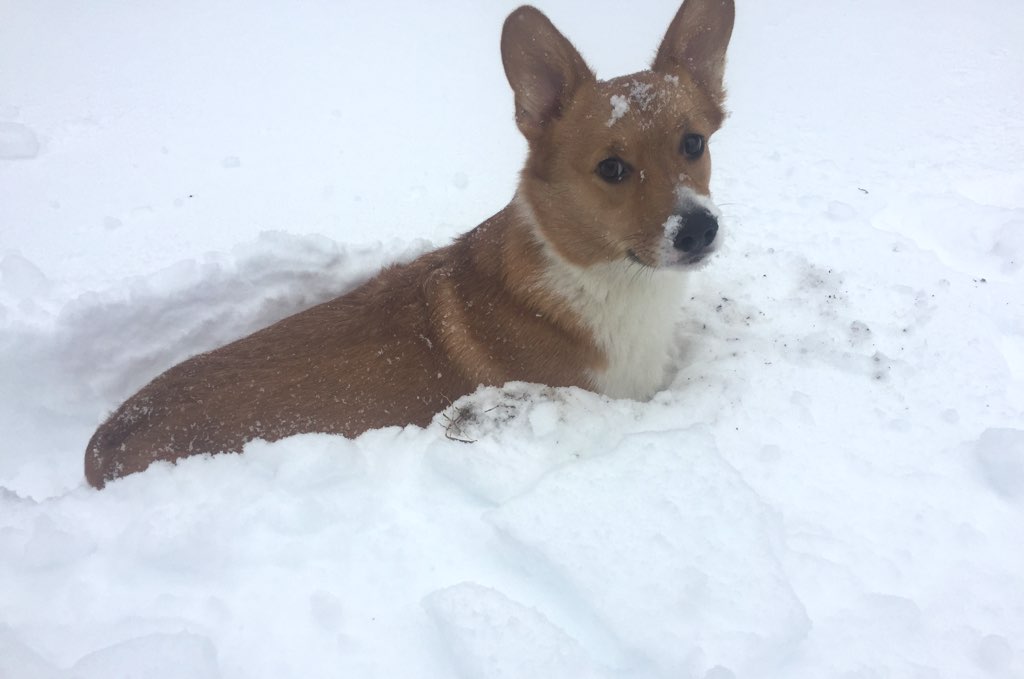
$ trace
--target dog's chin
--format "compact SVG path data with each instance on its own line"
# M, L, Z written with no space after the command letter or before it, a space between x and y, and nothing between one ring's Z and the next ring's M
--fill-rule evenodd
M632 250L627 251L627 259L634 263L653 270L684 272L696 271L704 268L717 252L717 248L710 248L693 255L674 250L661 256L660 261L653 263L642 257Z
M669 268L678 270L689 271L696 271L705 268L714 257L717 251L713 249L709 249L695 255L687 255L679 259L679 261L669 265Z

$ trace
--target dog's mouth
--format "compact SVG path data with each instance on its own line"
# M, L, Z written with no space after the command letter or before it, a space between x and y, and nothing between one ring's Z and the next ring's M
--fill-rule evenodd
M667 268L675 269L690 270L702 267L711 257L715 251L714 249L705 249L700 252L691 254L682 253L682 256L676 261L666 265Z
M630 249L626 252L628 259L634 263L638 264L645 267L650 267L650 265L646 262L641 259L634 250Z
M660 262L652 263L643 258L633 249L627 250L626 256L629 261L643 267L652 269L683 270L696 267L704 263L715 252L715 248L711 247L692 254L686 253L674 249L661 258Z

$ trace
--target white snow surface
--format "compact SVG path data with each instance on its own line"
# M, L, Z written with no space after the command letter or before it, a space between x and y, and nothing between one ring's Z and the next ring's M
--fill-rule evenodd
M243 454L165 463L96 491L84 485L83 446L105 414L171 364L351 288L386 262L408 258L471 228L511 199L524 151L497 48L502 19L517 3L281 3L258 0L63 3L12 0L1 19L0 98L0 678L344 678L1024 678L1024 41L1024 5L1015 2L941 3L770 0L739 4L727 72L732 115L710 144L725 247L692 281L676 336L671 385L645 404L523 383L480 390L424 428L374 430L355 440L317 434L250 444ZM600 74L609 78L643 68L676 10L673 1L542 4Z

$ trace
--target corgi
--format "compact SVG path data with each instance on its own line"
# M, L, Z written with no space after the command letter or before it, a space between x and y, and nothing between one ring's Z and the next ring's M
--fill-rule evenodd
M354 437L369 429L397 425L427 425L435 414L480 386L519 381L586 388L613 397L645 399L665 385L674 327L682 314L686 274L699 267L718 245L719 213L710 197L710 139L725 119L723 73L734 20L734 0L685 0L671 23L649 70L599 81L575 48L538 9L524 5L507 16L501 38L501 57L514 97L516 123L529 145L517 191L509 205L449 245L387 269L347 294L299 313L223 347L193 357L164 372L121 405L95 432L85 452L85 478L94 488L163 460L205 453L238 452L252 439L274 440L312 431Z

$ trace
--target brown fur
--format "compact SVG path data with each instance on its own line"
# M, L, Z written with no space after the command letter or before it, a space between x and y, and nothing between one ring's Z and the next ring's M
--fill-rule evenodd
M370 428L409 424L426 425L435 413L482 384L499 385L512 380L595 388L591 376L605 368L608 360L584 318L545 280L552 261L547 246L568 263L583 268L628 258L654 268L666 218L674 212L679 182L704 196L709 192L710 156L692 160L679 155L679 136L688 131L710 137L723 121L721 72L732 23L732 0L686 0L656 56L656 69L600 83L572 46L537 9L522 6L507 19L502 37L502 57L516 97L516 120L530 147L516 201L450 245L407 264L389 267L353 292L290 317L219 349L193 357L157 377L114 412L92 437L85 454L85 476L92 486L144 469L155 460L171 461L196 453L237 451L254 438L274 440L306 431L355 436ZM594 174L594 166L610 154L625 159L642 174L626 185L611 185ZM641 110L608 125L612 95L633 98Z

